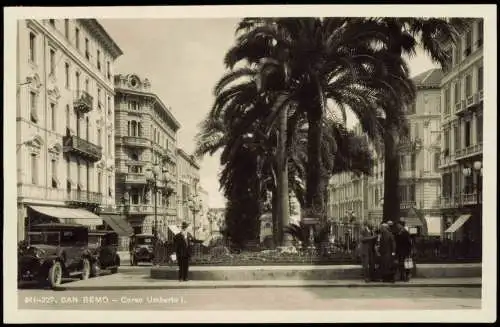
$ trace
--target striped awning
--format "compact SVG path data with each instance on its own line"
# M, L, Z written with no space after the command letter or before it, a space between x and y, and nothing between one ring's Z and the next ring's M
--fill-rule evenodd
M447 233L453 233L460 229L471 216L470 214L465 214L467 215L462 215L444 232Z
M100 216L104 221L104 222L110 226L113 230L116 233L120 236L124 236L124 237L133 235L134 232L133 229L126 219L120 216L116 215L102 215Z
M70 223L79 224L92 227L95 227L103 224L103 220L98 216L91 212L87 210L78 208L68 208L45 206L28 206L32 209L41 214L51 217L56 218L62 223Z

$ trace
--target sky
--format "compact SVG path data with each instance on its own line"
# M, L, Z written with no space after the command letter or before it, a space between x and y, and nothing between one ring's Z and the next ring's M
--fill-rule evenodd
M224 73L223 57L235 40L235 29L239 18L185 19L151 18L149 19L99 19L99 21L122 50L124 54L116 60L114 70L116 74L127 74L134 73L150 80L152 92L156 93L166 105L172 107L172 113L180 123L181 127L177 136L177 146L192 154L195 147L195 138L199 124L210 110L214 99L212 95L213 86ZM200 162L201 168L200 172L201 186L209 193L209 207L218 208L225 206L225 200L219 189L218 176L220 169L218 154L211 157L206 155ZM436 66L421 52L417 52L416 56L408 60L412 77ZM352 115L348 115L348 125L355 125L355 120Z

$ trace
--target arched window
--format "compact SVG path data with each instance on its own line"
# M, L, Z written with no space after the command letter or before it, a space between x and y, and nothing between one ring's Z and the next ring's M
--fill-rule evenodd
M127 123L127 135L130 136L131 136L131 123L129 120Z
M137 124L138 128L138 136L141 137L142 137L142 125L140 122Z
M86 140L89 140L90 130L90 126L88 125L90 125L89 121L89 117L87 115L86 120Z

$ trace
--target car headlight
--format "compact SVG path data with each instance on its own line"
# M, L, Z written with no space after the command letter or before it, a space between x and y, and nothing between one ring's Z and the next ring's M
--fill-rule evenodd
M34 256L39 259L43 257L44 257L45 253L46 252L40 249L36 248L34 250Z

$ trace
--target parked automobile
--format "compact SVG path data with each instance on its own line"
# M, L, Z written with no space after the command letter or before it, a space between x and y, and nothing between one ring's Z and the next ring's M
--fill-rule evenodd
M134 266L141 262L153 262L154 256L153 246L154 240L154 236L151 234L136 234L131 237L129 250L130 254L130 265Z
M19 253L18 262L18 282L23 281L36 281L42 286L48 285L53 288L61 285L62 279L79 275L81 279L89 279L91 272L91 268L97 259L92 253L88 246L88 227L81 225L73 224L49 223L31 226L31 230L28 234L27 246L25 250Z
M120 258L118 252L118 235L113 231L103 230L101 231L95 231L89 232L88 238L89 248L91 249L92 253L97 259L92 266L91 273L91 277L98 276L102 270L109 270L113 274L117 272L120 265Z

